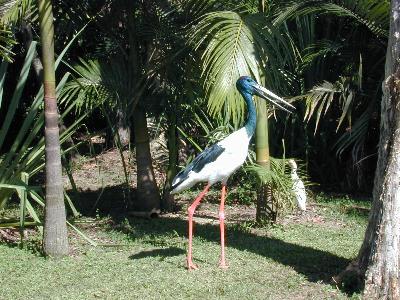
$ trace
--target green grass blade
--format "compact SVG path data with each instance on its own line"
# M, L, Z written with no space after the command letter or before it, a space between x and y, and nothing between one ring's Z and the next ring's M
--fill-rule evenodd
M25 191L26 190L32 191L30 190L38 190L42 189L38 186L29 186L13 184L0 184L0 189L2 188L6 189L23 190Z
M7 155L0 167L0 182L3 181L19 170L23 170L33 175L32 169L36 172L41 169L43 165L42 160L44 153L44 140L43 138L33 147L28 150L33 140L37 137L44 126L44 115L42 111L39 116L37 115L43 98L40 90L35 101L24 122L13 144L12 149ZM68 78L69 73L66 73L57 86L57 93L60 93ZM29 132L28 136L25 136L27 132ZM32 156L36 159L31 159ZM32 125L33 120L35 123Z
M20 223L19 224L19 220L18 222L8 222L0 223L0 228L14 228L18 227ZM35 221L35 222L26 221L25 223L25 227L30 226L37 226L42 224Z
M45 206L45 202L43 198L35 191L31 190L29 193L29 194L33 200L41 206L43 207Z
M179 127L177 127L178 131L195 147L199 151L203 151L203 149L189 136Z

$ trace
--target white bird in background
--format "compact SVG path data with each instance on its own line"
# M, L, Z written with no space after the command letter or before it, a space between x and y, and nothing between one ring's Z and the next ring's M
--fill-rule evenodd
M306 193L304 184L297 174L297 166L296 162L292 159L288 159L288 163L291 168L291 177L293 182L292 189L296 197L297 203L298 206L300 210L305 211L306 209Z
M217 182L222 182L222 187L220 209L219 214L221 242L221 251L220 268L226 268L224 245L224 203L226 192L226 184L228 179L244 162L247 156L249 142L255 131L256 125L256 109L253 100L253 95L257 95L271 102L276 106L286 111L291 112L287 109L294 109L294 107L275 94L260 85L251 78L247 76L243 76L238 79L236 86L246 102L248 110L248 118L245 126L229 135L229 136L203 151L183 170L177 174L172 183L172 189L171 193L177 193L191 187L199 182L207 182L206 186L188 209L189 215L189 240L187 260L187 266L189 270L198 268L192 261L193 214L196 208L209 189L211 185Z

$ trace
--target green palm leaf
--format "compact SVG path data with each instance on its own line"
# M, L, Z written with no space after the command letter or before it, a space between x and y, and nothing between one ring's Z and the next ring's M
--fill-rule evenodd
M386 39L388 34L389 22L389 1L385 0L361 0L357 1L351 0L332 0L328 1L314 0L307 0L303 1L297 1L289 2L285 8L280 9L276 12L277 16L274 22L276 24L280 24L294 17L313 13L324 14L333 14L345 17L350 17L355 19L360 23L364 25L374 34L378 37Z
M351 125L351 121L352 107L356 99L356 95L358 91L352 81L359 78L340 77L335 83L333 83L326 81L319 85L314 86L307 94L293 98L296 99L305 99L306 106L305 119L308 123L314 115L316 124L314 134L317 131L320 120L327 112L333 103L336 102L340 106L341 114L338 121L337 131L347 117L350 127Z
M225 118L231 118L236 126L243 119L244 111L244 104L235 87L236 80L242 75L250 75L260 82L267 80L264 71L267 66L275 66L268 69L268 78L275 78L283 76L278 67L288 60L280 55L290 51L282 51L284 44L276 30L269 24L263 15L244 15L231 11L219 11L205 14L190 33L191 41L195 43L195 48L202 51L202 64L204 84L208 97L208 108L212 115L216 115L222 111Z
M337 141L334 145L334 147L336 150L336 155L340 157L343 153L343 152L352 147L352 153L353 161L358 162L361 151L360 151L364 145L365 140L366 140L371 119L371 115L375 109L371 106L361 114L354 123L351 128L344 133Z
M34 5L36 1L28 0L0 0L0 18L2 23L9 24L14 24L21 19L27 15L32 13L36 8Z

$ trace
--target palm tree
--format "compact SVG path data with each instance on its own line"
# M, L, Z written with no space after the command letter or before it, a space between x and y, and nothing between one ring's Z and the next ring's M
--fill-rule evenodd
M45 138L46 160L46 195L45 218L43 247L45 254L54 257L61 257L68 254L69 247L68 244L63 188L61 158L59 132L59 120L55 88L54 44L54 34L52 5L50 0L39 0L40 27L42 46L42 57L44 72L43 76L44 94L45 116Z

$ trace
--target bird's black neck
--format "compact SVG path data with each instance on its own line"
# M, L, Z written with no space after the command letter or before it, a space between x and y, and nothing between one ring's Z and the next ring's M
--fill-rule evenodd
M248 114L248 118L244 127L245 127L248 136L250 139L253 135L255 131L256 127L256 109L253 100L253 96L247 92L243 92L241 93L247 105Z

